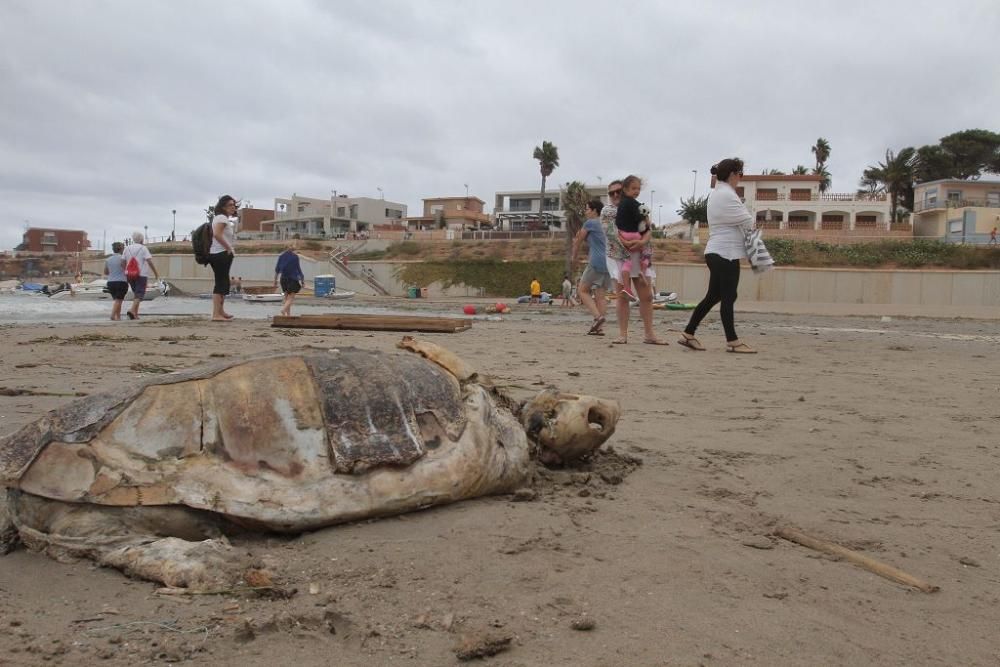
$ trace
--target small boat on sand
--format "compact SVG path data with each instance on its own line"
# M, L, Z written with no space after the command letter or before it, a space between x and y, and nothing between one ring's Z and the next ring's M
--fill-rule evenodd
M97 299L110 300L111 296L107 289L107 281L103 279L97 279L87 283L70 284L67 289L60 289L51 293L50 298L55 299L68 299L91 300ZM149 301L167 294L169 287L164 281L149 283L143 301ZM125 297L126 302L132 300L133 295L130 287Z
M249 302L282 302L284 298L284 293L248 293L244 292L242 296L243 300Z
M325 298L337 300L348 299L354 297L357 293L352 291L346 290L342 290L334 289L325 295Z

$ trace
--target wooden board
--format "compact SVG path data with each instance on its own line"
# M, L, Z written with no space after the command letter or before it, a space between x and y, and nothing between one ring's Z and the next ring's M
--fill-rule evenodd
M291 328L305 328L410 332L455 333L471 328L472 320L466 319L412 316L376 315L355 315L325 314L323 315L275 316L272 321L272 327Z

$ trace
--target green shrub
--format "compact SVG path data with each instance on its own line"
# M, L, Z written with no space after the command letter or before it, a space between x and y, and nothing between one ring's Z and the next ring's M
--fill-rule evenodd
M506 262L492 259L439 262L423 262L404 265L396 270L396 278L407 285L424 286L434 283L440 283L446 288L458 285L480 290L487 296L514 298L528 293L531 280L538 277L543 290L555 295L560 292L564 268L564 261Z

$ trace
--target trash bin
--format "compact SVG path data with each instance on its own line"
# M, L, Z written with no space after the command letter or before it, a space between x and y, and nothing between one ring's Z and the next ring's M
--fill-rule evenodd
M419 291L417 287L408 287L407 294L408 298L418 298L419 294Z
M421 288L420 289L420 298L424 298L424 299L428 298L428 295L429 291L427 287L423 287Z
M314 277L314 295L317 297L325 297L334 292L336 287L335 280L335 276L329 274L325 275L318 275Z

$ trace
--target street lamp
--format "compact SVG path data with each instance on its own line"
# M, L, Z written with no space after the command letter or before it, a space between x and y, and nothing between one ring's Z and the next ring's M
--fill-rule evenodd
M696 196L697 171L698 170L695 169L691 170L694 175L693 189L692 194L692 198L693 200Z
M148 244L149 243L148 234L148 225L144 225L144 243Z
M384 199L384 194L383 189L379 186L377 186L377 189L380 194L380 197L383 201Z
M171 241L176 241L176 209L172 209L173 220L173 224L171 237Z
M662 205L658 205L658 226L662 228Z
M653 208L653 206L654 196L656 191L651 189L650 194L650 210L654 209Z
M468 200L469 194L469 187L467 183L464 185L466 193L466 197Z

